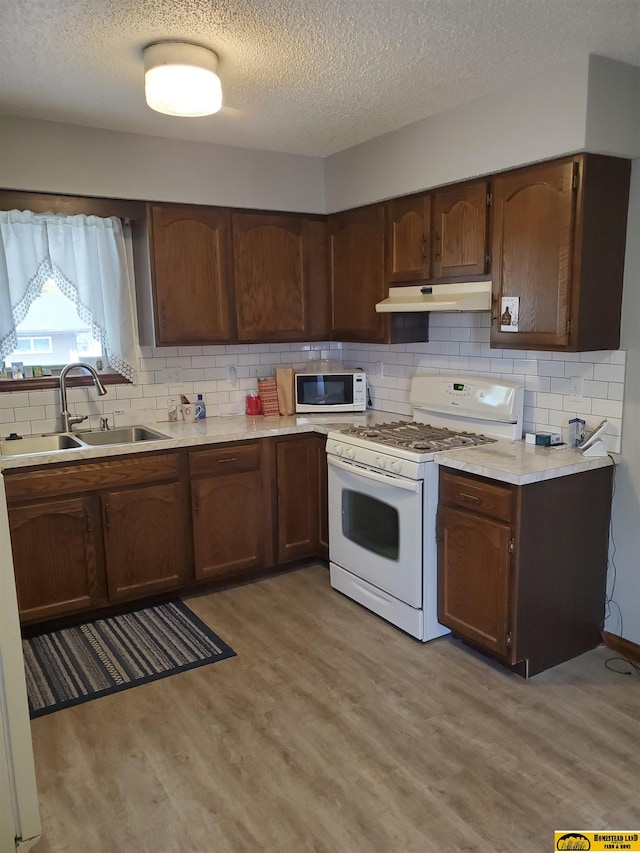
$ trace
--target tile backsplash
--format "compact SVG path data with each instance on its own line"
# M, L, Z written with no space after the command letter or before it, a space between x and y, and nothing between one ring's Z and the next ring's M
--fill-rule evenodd
M182 393L194 402L198 393L202 393L207 405L207 417L244 413L245 396L249 390L257 390L257 378L272 375L275 366L291 366L302 370L312 359L340 359L342 344L335 342L304 344L279 344L142 348L137 385L108 385L106 397L98 397L92 387L69 388L67 394L70 412L90 416L81 427L99 427L100 416L108 416L113 426L141 422L161 422L167 420L167 405L170 398L178 399ZM57 431L60 427L60 407L58 390L0 392L0 435L4 436L11 432L26 435ZM172 384L176 370L180 373L182 382Z
M568 420L580 416L590 429L605 417L609 422L606 444L610 451L619 453L624 387L625 353L621 351L566 353L489 349L489 314L433 314L430 319L430 342L421 344L385 345L338 343L247 345L159 348L143 347L138 384L109 386L107 396L98 398L92 388L72 388L67 392L71 411L90 416L86 425L98 427L100 416L109 415L112 423L166 422L168 399L184 394L194 400L197 393L204 393L208 417L231 415L244 412L244 398L248 390L256 390L257 377L271 374L275 366L305 367L310 360L321 358L342 359L345 366L363 368L367 373L374 409L410 416L409 388L412 375L422 372L441 372L483 374L523 380L525 388L524 430L561 430L566 441ZM24 435L55 431L59 426L59 402L57 390L0 392L0 435L16 432ZM571 396L573 379L582 380L581 400ZM181 383L171 384L175 370L181 372Z
M610 452L620 452L621 431L626 354L622 351L568 353L491 349L489 345L490 317L489 313L443 313L430 315L429 343L394 345L392 346L343 343L343 360L345 365L361 367L367 372L373 408L406 415L412 414L409 399L410 380L416 373L431 372L478 374L524 381L524 431L562 431L564 441L568 440L568 420L580 416L589 430L606 418L609 423L605 443ZM582 380L581 400L572 396L572 379Z

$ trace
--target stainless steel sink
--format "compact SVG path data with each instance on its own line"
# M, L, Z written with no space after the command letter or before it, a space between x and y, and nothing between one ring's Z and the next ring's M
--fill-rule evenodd
M48 434L37 436L28 436L12 440L0 439L0 454L6 456L14 456L35 453L42 453L72 449L134 443L148 441L167 440L168 436L147 427L138 425L108 430L82 431L75 433L64 433Z
M146 427L138 425L124 427L107 430L85 431L80 431L74 436L86 445L93 446L102 446L106 445L134 443L148 441L167 440L168 436Z
M69 434L49 434L51 435L29 436L13 440L0 440L0 454L8 456L29 454L32 453L40 453L70 449L75 449L82 448L83 444L73 436Z

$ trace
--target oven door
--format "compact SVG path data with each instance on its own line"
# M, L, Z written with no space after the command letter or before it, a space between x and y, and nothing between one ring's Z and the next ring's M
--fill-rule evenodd
M422 525L423 511L423 483L387 474L329 456L328 460L330 561L415 608L422 606L422 571L423 549Z

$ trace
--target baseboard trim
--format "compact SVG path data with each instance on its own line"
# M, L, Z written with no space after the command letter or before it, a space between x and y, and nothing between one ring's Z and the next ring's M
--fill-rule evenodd
M620 653L629 659L640 662L640 645L619 636L606 631L602 631L602 638L605 644L611 649Z

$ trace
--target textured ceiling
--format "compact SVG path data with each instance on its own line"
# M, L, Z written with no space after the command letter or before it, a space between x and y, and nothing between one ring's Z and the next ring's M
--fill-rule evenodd
M0 113L161 136L319 156L325 156L528 77L551 66L592 52L640 66L640 0L219 0L2 0L0 11ZM166 38L188 39L209 46L219 54L225 107L217 116L190 119L161 116L144 104L142 47L152 41Z

